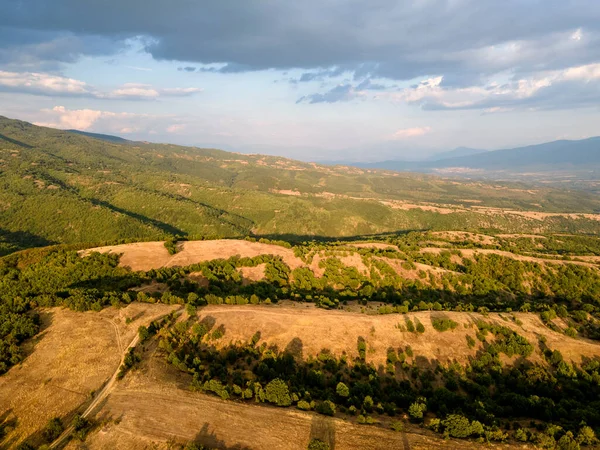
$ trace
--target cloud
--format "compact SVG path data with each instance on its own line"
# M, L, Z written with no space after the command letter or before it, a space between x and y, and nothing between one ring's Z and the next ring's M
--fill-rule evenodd
M101 91L83 81L46 73L24 72L9 72L0 70L0 91L15 92L54 97L87 97L101 99L153 100L162 97L182 97L191 96L201 92L201 89L192 87L182 88L155 88L148 84L128 83L108 92Z
M109 98L123 98L141 100L153 100L162 97L187 97L202 92L202 90L198 88L155 88L150 85L135 83L128 83L123 85L119 88L110 92L107 96Z
M0 90L27 93L40 95L61 96L97 96L98 92L93 87L82 81L64 77L43 73L21 73L4 71L0 71Z
M159 91L153 88L149 85L142 84L128 83L117 89L112 91L109 95L109 97L125 98L146 99L154 99L160 96Z
M482 109L487 113L505 111L514 107L541 108L570 108L590 105L600 101L600 63L568 68L563 70L540 72L528 78L515 79L505 83L490 82L484 86L474 86L463 88L448 88L443 85L443 77L437 77L424 80L417 85L396 92L379 94L377 98L389 98L394 101L420 105L423 109L438 110Z
M69 110L62 106L57 106L49 110L42 110L42 112L47 113L48 116L55 118L55 122L36 122L35 125L46 126L56 128L86 130L90 128L103 114L108 114L101 111L87 109L77 110Z
M351 84L341 84L322 94L313 94L301 97L297 101L297 103L308 103L312 104L323 103L328 103L345 102L353 100L358 97L364 96L363 92L355 90Z
M299 99L300 103L327 103L348 101L365 96L367 91L389 91L396 81L442 78L439 85L422 87L419 92L403 92L405 102L419 104L426 109L490 108L534 100L546 107L559 107L563 104L585 104L585 93L596 99L596 79L570 78L543 80L547 74L593 65L600 61L600 2L581 0L423 0L416 1L378 0L371 2L355 0L326 0L242 2L233 0L182 2L165 2L161 0L105 0L101 2L83 2L76 0L5 0L0 18L0 64L6 71L9 64L38 73L44 68L74 62L83 55L112 55L124 49L134 40L157 60L180 61L180 71L230 74L273 69L283 72L294 68L302 72L291 83L325 82L341 84L324 92L307 95ZM150 99L170 95L155 88L119 87L115 98Z
M56 106L50 109L42 109L30 119L36 125L62 129L69 129L86 130L107 133L125 134L138 133L148 133L152 130L163 128L173 121L179 120L172 116L133 113L86 109L70 109L63 106Z
M381 0L367 3L356 0L340 0L289 2L273 0L262 2L241 2L234 0L184 2L186 7L160 0L110 0L94 3L71 0L27 0L25 9L22 1L6 0L0 19L0 48L16 49L22 54L63 61L72 60L83 54L113 53L124 47L128 38L143 38L146 50L157 59L182 61L204 65L217 64L218 68L202 69L224 73L272 69L303 69L309 73L341 67L357 72L368 71L371 75L400 80L430 75L481 74L486 76L505 70L524 72L541 69L550 70L591 63L599 57L600 6L598 2L579 0L438 0L416 1ZM53 41L52 49L44 51L36 47Z
M412 128L409 128L397 130L391 137L392 140L400 140L408 138L423 136L431 131L431 127L416 127Z
M182 131L186 128L186 125L184 124L175 124L166 128L166 131L169 133L176 133Z

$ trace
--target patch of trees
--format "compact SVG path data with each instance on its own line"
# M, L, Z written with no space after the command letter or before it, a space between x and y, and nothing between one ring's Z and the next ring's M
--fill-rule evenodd
M253 339L246 343L217 348L208 340L209 328L190 323L162 330L158 335L160 346L168 361L191 376L191 387L237 401L265 402L280 406L293 406L327 415L343 414L356 417L364 423L375 423L377 415L399 416L405 413L414 421L421 422L447 436L502 441L510 437L524 439L523 428L528 441L535 442L545 436L537 427L559 426L554 434L555 444L569 440L581 444L595 440L593 428L600 427L599 403L600 389L600 360L593 360L579 366L565 362L562 357L551 351L546 352L550 364L543 365L526 360L533 348L527 340L508 328L483 322L477 324L478 332L494 337L490 344L486 341L473 360L463 367L455 363L445 366L433 361L422 361L409 349L389 349L386 369L382 370L368 361L367 340L359 339L357 343L358 358L353 359L346 355L337 357L324 350L317 356L303 360ZM522 356L515 364L505 366L498 357L502 354ZM532 423L529 427L511 425L516 419L522 425L524 417ZM589 434L590 438L577 438Z
M433 328L439 332L443 332L449 330L453 330L458 326L457 322L456 322L451 319L447 318L432 318L431 320Z

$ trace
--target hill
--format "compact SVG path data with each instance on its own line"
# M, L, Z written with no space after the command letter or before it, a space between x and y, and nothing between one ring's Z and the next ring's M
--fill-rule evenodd
M299 240L314 237L358 236L418 229L469 229L492 228L506 232L545 231L600 233L600 222L593 214L600 211L600 198L586 193L540 187L533 189L521 183L503 184L452 180L426 175L341 167L329 167L277 157L231 153L218 150L138 142L112 142L79 134L41 127L0 117L0 255L24 248L54 244L100 244L121 241L157 240L170 236L193 238L213 237L278 236Z
M488 234L442 231L410 234L369 240L297 244L247 240L147 242L75 251L56 248L26 250L0 259L0 350L0 410L0 444L9 448L35 448L52 443L51 448L77 448L84 439L86 448L195 448L191 442L211 448L275 448L304 449L316 438L334 448L405 448L414 449L521 448L526 443L551 449L595 447L598 427L600 308L600 239L591 236Z
M132 142L128 140L121 137L110 135L95 133L88 132L77 130L72 129L70 130L65 130L68 132L78 134L89 137L106 141L118 143L125 143Z

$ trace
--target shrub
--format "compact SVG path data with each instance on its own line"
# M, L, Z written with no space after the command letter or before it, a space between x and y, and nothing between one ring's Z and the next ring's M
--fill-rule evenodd
M415 402L410 405L410 406L408 410L409 416L414 419L420 420L423 419L424 414L427 410L426 404L422 402Z
M350 392L348 386L342 382L339 382L336 387L336 392L340 397L344 397L345 398L349 396Z
M465 438L473 436L480 436L484 434L484 430L482 424L477 421L470 422L469 419L461 415L455 414L450 414L440 423L444 429L444 434L451 437L461 438Z
M390 425L390 428L395 431L399 432L403 432L405 429L404 423L400 421L392 421Z
M332 402L328 400L319 403L317 403L315 410L319 413L325 415L332 416L335 414L336 410L336 405Z
M309 442L308 449L309 450L329 450L330 446L326 443L318 439L313 439Z
M311 408L310 404L306 401L304 400L300 400L297 404L297 408L301 410L307 411L311 409Z

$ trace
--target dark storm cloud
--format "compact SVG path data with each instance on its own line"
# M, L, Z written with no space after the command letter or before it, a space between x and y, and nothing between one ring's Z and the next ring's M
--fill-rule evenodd
M308 0L301 2L266 0L257 2L182 0L94 0L90 1L70 0L4 0L0 23L3 29L60 35L64 33L80 36L100 36L119 43L125 37L144 36L150 39L146 49L156 58L204 63L227 63L220 71L235 72L250 70L349 66L358 69L369 63L373 65L373 75L399 79L408 79L426 74L456 72L480 73L491 70L538 70L545 66L559 66L565 61L581 64L598 55L600 51L590 46L584 51L572 53L556 47L557 33L569 33L581 27L586 32L598 31L600 24L600 2L581 0L442 0L417 1L375 0L367 2L355 0ZM554 52L555 58L499 58L489 65L476 53L479 49L519 40L530 42L532 47ZM16 45L10 33L2 33L2 45ZM79 48L82 54L89 49Z
M139 38L154 59L188 62L199 66L185 66L180 70L191 72L237 73L270 69L301 69L305 71L291 83L321 81L350 73L353 84L347 81L327 92L304 96L298 101L314 103L346 101L356 97L358 91L384 89L384 85L371 83L371 79L408 80L421 77L444 76L439 89L459 89L471 86L485 86L491 76L509 73L516 79L544 71L558 70L600 61L600 2L588 0L388 0L306 0L298 3L285 0L242 1L236 0L88 0L3 0L0 16L0 65L9 63L33 67L74 61L82 55L107 54L120 50L128 38ZM422 100L424 108L448 107L436 100ZM579 91L584 88L574 82L563 86ZM561 98L568 94L553 92ZM545 95L554 89L539 91Z

